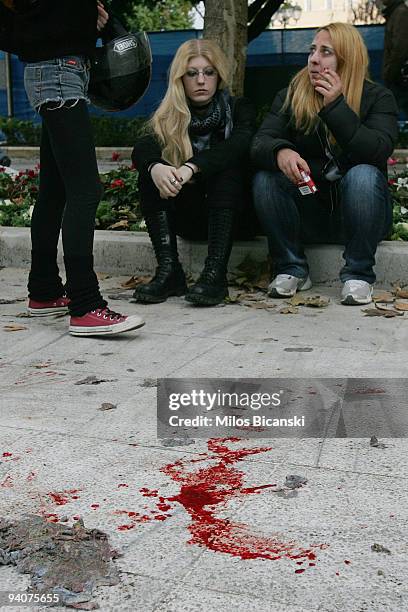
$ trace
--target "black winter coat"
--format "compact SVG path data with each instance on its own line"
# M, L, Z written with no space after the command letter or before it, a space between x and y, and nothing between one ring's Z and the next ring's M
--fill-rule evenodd
M408 6L401 0L394 0L382 11L386 21L384 43L383 70L383 77L385 84L389 86L394 85L401 86L401 68L408 59Z
M20 12L8 10L0 1L0 49L6 51L17 54L22 61L35 62L48 60L68 55L83 55L90 58L94 53L97 37L97 5L96 0L39 0L30 6L30 2L26 3L29 8Z
M229 139L215 143L212 147L192 156L187 162L192 162L198 166L202 179L206 180L226 169L236 166L241 166L246 169L248 165L249 151L250 144L255 130L256 113L253 105L247 98L232 98L232 110L233 126ZM132 153L132 160L136 168L142 172L147 170L150 164L157 162L168 164L162 159L161 147L153 135L147 135L137 140Z
M342 94L319 112L320 123L317 130L307 135L295 129L293 115L290 107L283 112L281 110L287 90L281 90L277 95L268 114L254 138L251 150L251 154L254 165L259 169L278 171L276 155L281 148L289 148L298 152L309 164L314 181L322 187L329 187L323 175L323 168L328 159L325 153L327 142L325 125L333 135L337 145L331 147L343 175L352 167L359 164L368 164L376 166L387 176L387 160L393 151L398 135L397 116L398 112L393 94L383 86L366 80L363 88L360 117L351 109Z

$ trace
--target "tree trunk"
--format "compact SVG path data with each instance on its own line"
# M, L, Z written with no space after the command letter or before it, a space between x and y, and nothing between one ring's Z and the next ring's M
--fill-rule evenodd
M217 41L225 53L230 63L232 79L231 80L231 90L234 95L242 95L243 91L247 48L247 35L248 5L247 0L206 0L205 7L204 32L204 37Z

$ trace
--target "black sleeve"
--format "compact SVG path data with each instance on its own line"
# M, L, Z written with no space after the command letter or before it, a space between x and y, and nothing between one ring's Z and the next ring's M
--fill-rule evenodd
M245 156L249 151L251 140L255 131L256 114L254 105L246 98L236 98L233 116L233 127L229 138L195 155L186 161L196 164L200 170L204 178L208 178L226 169L238 164Z
M0 50L7 52L15 53L16 51L15 45L13 40L14 18L14 14L8 9L0 2Z
M276 161L276 155L278 151L284 148L288 148L296 151L296 147L292 141L291 143L289 130L290 110L281 111L286 95L286 90L282 90L276 95L271 108L253 139L251 150L251 157L254 164L258 169L273 171L279 170Z
M400 83L401 77L401 69L404 63L408 58L408 8L406 5L399 8L397 19L393 20L393 26L390 32L390 45L384 68L383 77L386 84L391 84Z
M398 112L393 94L385 88L381 87L369 108L366 118L362 121L358 115L350 108L342 95L320 111L319 115L330 131L343 151L353 164L364 163L379 166L385 165L388 158L392 153L398 137L398 125L397 120Z
M149 165L155 162L162 163L168 165L168 162L162 159L160 146L153 135L148 134L148 135L142 137L137 140L132 152L131 158L135 167L140 173L148 170Z

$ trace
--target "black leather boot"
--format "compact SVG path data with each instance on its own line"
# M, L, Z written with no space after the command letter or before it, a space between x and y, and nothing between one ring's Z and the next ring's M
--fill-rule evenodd
M159 210L161 211L150 211L145 216L145 221L152 243L158 263L154 277L149 283L137 286L134 292L133 297L140 302L147 303L159 303L164 301L170 296L181 296L187 291L185 276L184 272L178 259L176 234L172 226L171 211Z
M235 215L234 210L223 208L210 208L209 213L208 236L208 255L206 259L204 268L197 282L189 289L185 299L197 305L209 306L219 304L229 295L227 283L227 268L232 246L234 222Z

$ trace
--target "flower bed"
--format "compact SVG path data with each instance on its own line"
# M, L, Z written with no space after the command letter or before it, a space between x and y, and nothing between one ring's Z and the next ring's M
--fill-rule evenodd
M101 175L101 181L104 188L103 198L98 207L96 217L96 229L140 231L146 227L140 211L137 182L138 172L133 168L122 164L118 169ZM0 226L29 227L33 208L38 191L39 179L38 168L16 173L0 167ZM393 200L393 218L394 222L390 239L408 241L408 168L399 173L391 171L389 182L391 195Z
M128 230L137 231L146 229L140 212L137 182L137 171L131 167L123 165L117 169L101 175L101 180L104 190L103 198L98 207L96 217L96 228L112 230ZM0 169L0 226L29 227L32 213L39 186L39 171L38 167L34 170L27 170L16 173L5 169Z

